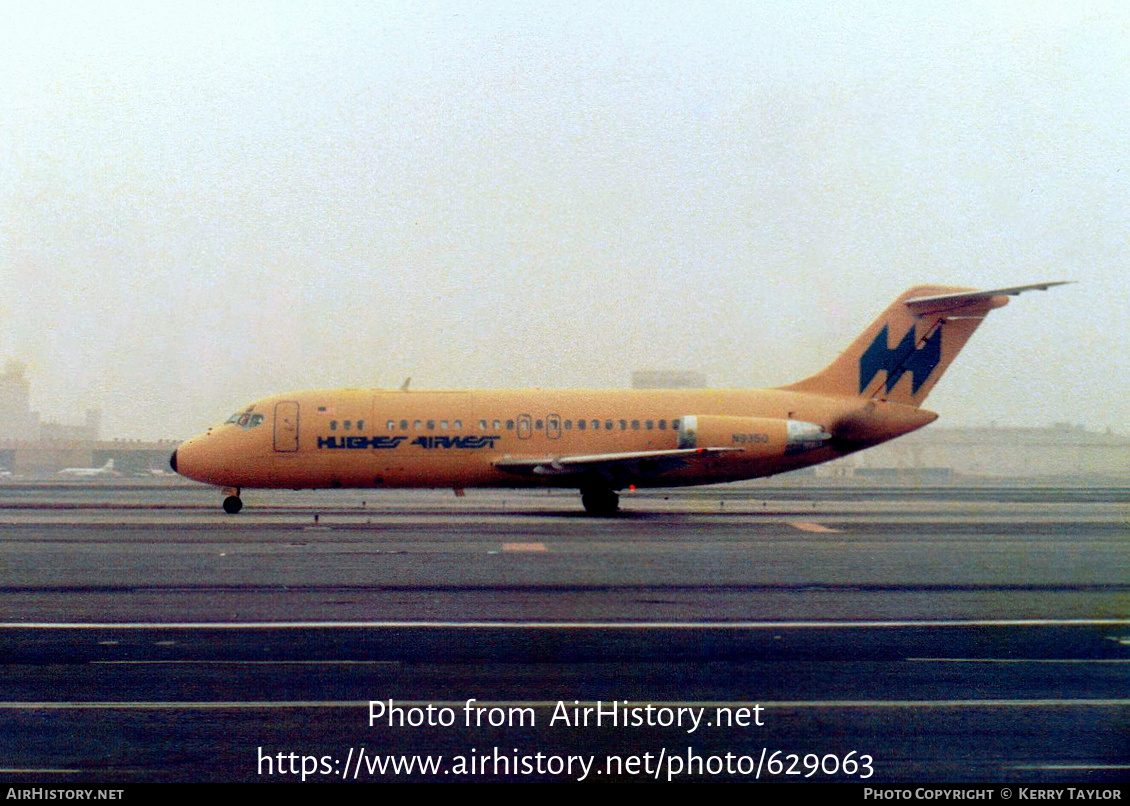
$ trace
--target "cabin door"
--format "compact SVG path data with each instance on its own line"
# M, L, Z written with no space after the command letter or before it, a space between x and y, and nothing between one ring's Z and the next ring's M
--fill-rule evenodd
M279 452L294 452L298 450L299 444L299 404L295 402L278 402L275 407L274 428L274 449Z

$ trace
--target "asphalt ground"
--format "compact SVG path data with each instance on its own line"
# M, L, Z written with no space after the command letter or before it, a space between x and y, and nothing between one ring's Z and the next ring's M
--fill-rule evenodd
M1130 781L1130 490L1119 488L989 486L885 489L758 485L627 494L619 518L587 518L572 493L434 492L246 493L243 513L224 515L216 490L156 481L96 485L0 485L0 780L30 782L493 780L805 780L809 781L1098 783Z

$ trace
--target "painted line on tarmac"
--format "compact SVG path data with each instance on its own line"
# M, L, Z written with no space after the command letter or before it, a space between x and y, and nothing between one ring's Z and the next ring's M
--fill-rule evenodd
M750 707L755 704L764 709L920 709L1021 708L1069 708L1076 707L1121 708L1130 707L1130 699L1117 699L947 700L895 700L763 701L754 704L749 701L647 701L647 705L657 708L693 707L716 708ZM310 709L369 707L371 701L302 701L68 701L0 702L0 711L73 710L259 710ZM486 701L472 700L474 709L516 707L549 710L559 707L559 701ZM464 709L468 701L397 701L396 706L408 708L441 707ZM598 701L577 701L576 707L596 706ZM631 704L644 705L643 700Z
M798 521L790 521L789 525L799 530L813 533L830 534L841 534L842 530L829 527L814 522Z
M909 662L926 663L950 663L954 664L967 663L1008 664L1130 664L1130 659L1057 659L1035 658L929 658L914 657L905 659Z
M1130 618L989 618L964 621L849 622L86 622L0 622L0 631L49 630L293 630L551 630L880 630L915 629L938 629L944 627L1130 627Z
M204 666L208 665L221 666L357 666L398 668L403 662L395 661L331 660L288 660L266 661L228 660L99 660L89 661L90 665L125 666L160 665Z
M1092 764L1080 763L1072 764L1021 765L1011 767L1011 769L1019 771L1111 771L1130 770L1130 765L1107 764L1099 763Z

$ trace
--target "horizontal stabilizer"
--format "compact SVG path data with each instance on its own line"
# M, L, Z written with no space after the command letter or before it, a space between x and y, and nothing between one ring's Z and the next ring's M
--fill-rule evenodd
M1015 296L1027 291L1036 290L1046 290L1052 287L1071 283L1069 281L1056 281L1043 283L998 289L936 295L908 299L904 302L915 315L923 315L954 311L975 304L991 301L994 297ZM993 304L989 307L999 307Z
M819 373L782 389L793 392L872 399L914 407L919 406L973 333L991 311L1008 303L1008 297L1032 290L1044 290L1067 283L1054 281L982 291L974 288L927 285L913 287L902 294L835 360Z

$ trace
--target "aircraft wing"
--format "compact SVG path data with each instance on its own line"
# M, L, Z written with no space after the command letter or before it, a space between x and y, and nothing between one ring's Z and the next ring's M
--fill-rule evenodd
M1067 284L1071 281L1055 281L1022 286L980 291L973 291L914 298L906 301L907 307L917 316L956 310L979 303L985 303L995 297L1012 296L1031 290L1046 290L1050 287Z
M650 478L689 466L718 454L743 450L740 448L707 447L695 448L550 457L504 457L493 464L501 470L519 475L536 476L594 475L613 479Z

